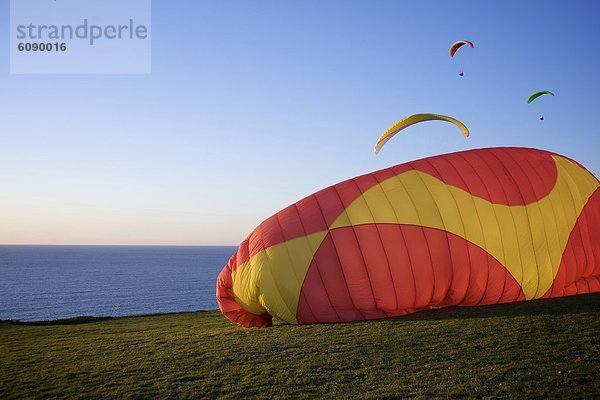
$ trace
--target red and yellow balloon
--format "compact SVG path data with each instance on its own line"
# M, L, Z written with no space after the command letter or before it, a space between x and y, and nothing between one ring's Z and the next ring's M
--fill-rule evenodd
M243 327L262 327L270 325L272 317L294 324L306 324L366 320L399 316L434 307L487 305L600 291L600 202L599 181L583 167L571 159L546 151L522 148L487 148L442 155L398 165L348 180L319 191L282 210L259 225L240 245L218 277L216 293L221 311L229 319Z

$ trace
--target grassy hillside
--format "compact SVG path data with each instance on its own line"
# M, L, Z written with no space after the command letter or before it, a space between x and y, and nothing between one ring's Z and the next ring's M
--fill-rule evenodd
M396 319L357 323L305 326L278 325L269 329L244 330L227 321L216 311L95 320L64 321L41 325L0 323L0 398L67 396L72 397L141 398L163 397L284 398L392 398L413 396L442 397L465 396L489 398L550 396L572 398L594 397L600 395L600 294L489 307L441 309Z

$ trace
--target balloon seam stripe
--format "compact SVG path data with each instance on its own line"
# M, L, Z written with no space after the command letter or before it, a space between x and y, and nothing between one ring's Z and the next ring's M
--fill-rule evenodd
M354 235L357 244L360 250L362 260L369 283L369 286L371 290L373 301L377 310L377 306L378 306L369 270L365 257L362 250L362 246L357 234L355 230L352 224L352 231ZM375 220L374 216L371 209L365 198L365 204L370 214L373 221ZM359 192L363 193L361 189L358 185L355 179L350 179ZM382 245L383 248L383 242ZM381 242L381 238L380 239Z
M338 251L337 247L334 241L333 247L341 267L342 273L348 294L350 300L355 310L357 310L362 316L363 320L367 320L366 316L361 309L357 307L351 292L347 277L343 267L341 264L341 258ZM347 212L346 208L347 208L337 188L337 185L332 186L334 192L338 198L342 207L342 211L338 216L346 213L346 217L351 224L350 217ZM328 227L329 231L332 231L331 227ZM332 239L333 242L333 236Z
M310 270L310 264L314 263L314 266L316 269L322 284L328 301L338 320L342 321L332 301L324 281L315 256L327 238L330 233L326 227L327 231L325 236L317 248L313 253L311 261L309 265ZM319 211L325 225L327 227L327 222L320 206L318 199L314 193L311 197L313 197L318 207L316 207ZM304 285L306 281L306 275L308 275L308 269L307 272L300 288L300 297L303 292ZM307 298L306 302L309 307L312 314L312 309ZM294 205L300 217L299 210L296 203ZM318 321L317 315L313 313L314 318ZM306 232L303 223L301 228ZM298 301L301 301L299 296Z
M452 199L453 199L456 210L458 214L464 236L466 236L466 228L464 224L463 216L455 196L447 183L444 186ZM450 261L452 266L451 271L452 276L450 282L450 287L454 281L454 272L455 266L450 244L447 235L446 238L450 257ZM437 167L429 160L425 159L424 161L442 178L442 175ZM465 248L469 261L469 265L472 265L472 261L470 253L467 246ZM463 180L457 170L455 169L458 176Z
M538 252L534 251L534 255L536 260L536 268L538 272L537 276L536 287L534 298L538 298L540 287L540 283L542 275L540 268L541 264L538 260L537 253ZM544 227L544 238L546 242L546 252L551 263L552 263L552 258L550 252L548 239L546 225L546 219L542 217L542 224ZM512 155L504 152L507 156L508 159L513 161L513 164L517 165L520 171L525 175L525 171L523 169ZM543 215L540 205L541 198L533 202L526 204L531 205L535 204L540 214ZM525 205L524 195L520 185L516 185L519 193L522 199ZM531 228L529 230L532 239L532 245L535 249L535 242ZM535 193L535 190L530 180L528 179L526 180L530 186L532 191ZM525 209L529 220L529 210L526 206Z

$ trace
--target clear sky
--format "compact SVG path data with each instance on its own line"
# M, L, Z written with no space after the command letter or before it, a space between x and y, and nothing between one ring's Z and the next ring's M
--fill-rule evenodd
M576 159L598 176L600 172L600 131L598 127L600 80L600 2L594 1L237 1L155 0L152 4L152 73L148 75L9 75L9 3L0 0L0 117L0 243L105 244L238 244L261 220L310 193L353 176L414 159L464 149L508 145L549 149ZM377 158L373 154L373 143L385 128L399 118L422 111L453 115L470 127L471 137L465 140L451 124L431 122L412 127L388 143ZM463 49L455 59L448 58L448 46L459 38L474 41L475 49ZM551 90L557 94L526 105L528 95L539 90Z

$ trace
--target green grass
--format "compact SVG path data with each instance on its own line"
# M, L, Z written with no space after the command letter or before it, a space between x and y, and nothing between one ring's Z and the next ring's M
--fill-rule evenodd
M529 398L539 397L590 398L600 395L600 294L475 308L449 308L420 313L397 319L355 323L303 326L276 325L272 328L246 330L233 325L217 312L200 312L94 320L79 319L54 322L50 324L0 323L0 398L104 397L109 398L243 398L374 398L427 397Z

